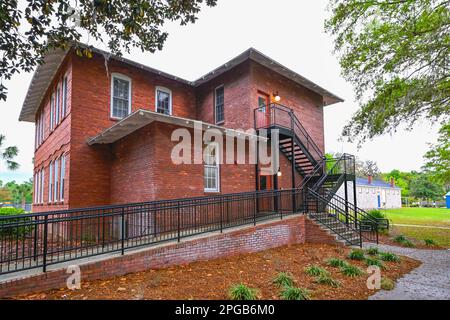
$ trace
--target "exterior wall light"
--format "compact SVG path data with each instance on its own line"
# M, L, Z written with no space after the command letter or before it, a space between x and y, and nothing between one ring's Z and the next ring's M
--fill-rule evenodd
M282 173L279 167L277 174L278 177L281 177L282 175Z
M281 100L281 96L280 98L278 91L277 91L273 93L274 99L277 103L278 102Z

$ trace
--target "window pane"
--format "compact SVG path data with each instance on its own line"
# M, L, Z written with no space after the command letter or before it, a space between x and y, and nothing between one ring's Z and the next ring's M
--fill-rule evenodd
M218 123L224 121L224 87L219 87L221 88L217 88L215 92L215 105L216 123Z
M170 95L169 93L158 90L157 93L157 112L160 113L168 115L170 115Z
M129 111L130 97L130 82L124 79L114 78L113 81L113 108L112 112L113 117L122 118L128 115Z

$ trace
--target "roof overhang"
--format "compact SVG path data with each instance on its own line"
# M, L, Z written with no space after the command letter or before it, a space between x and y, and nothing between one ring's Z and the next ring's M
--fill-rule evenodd
M34 73L28 89L27 94L23 103L21 112L19 117L19 121L35 122L35 115L54 77L67 54L70 49L65 50L57 49L58 50L53 50L46 54L43 63L39 65Z
M252 47L238 56L195 81L194 82L195 86L198 86L209 81L249 59L256 62L281 75L307 88L323 97L324 106L344 101L343 99L323 88L311 81L267 56Z
M225 128L223 127L195 120L163 114L151 111L141 109L134 112L125 118L121 120L94 137L87 140L88 145L105 144L111 144L123 138L137 130L156 121L157 122L165 123L187 128L201 128L202 130L215 129L230 136L243 138L254 139L258 137L255 133ZM260 140L264 140L267 138L259 137Z

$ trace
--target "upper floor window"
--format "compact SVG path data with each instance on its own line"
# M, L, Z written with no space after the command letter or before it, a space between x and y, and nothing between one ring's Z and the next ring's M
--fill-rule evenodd
M156 95L155 99L156 103L156 112L168 115L172 115L172 94L171 90L168 89L163 87L156 87Z
M64 118L66 114L67 110L67 102L68 84L68 80L67 76L64 76L62 84L62 101L61 114L61 118Z
M131 80L130 78L120 74L113 74L111 84L111 117L120 119L125 117L131 113Z
M205 148L204 155L204 191L209 192L219 192L219 149L217 143L211 143Z
M50 104L50 131L53 131L54 125L54 117L55 99L54 94L51 95Z
M215 89L215 122L218 123L222 123L224 120L224 86L221 86Z

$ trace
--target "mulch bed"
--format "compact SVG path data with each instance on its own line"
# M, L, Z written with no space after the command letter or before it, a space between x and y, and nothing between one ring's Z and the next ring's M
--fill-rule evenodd
M116 277L106 280L83 282L80 290L72 291L66 288L39 293L14 297L18 299L78 299L82 300L93 299L228 299L229 288L234 284L242 282L251 287L259 290L259 299L279 299L279 290L271 282L278 272L291 272L295 278L296 286L310 290L312 299L366 299L376 291L370 290L366 287L367 275L352 278L345 276L336 268L326 266L325 260L332 257L345 259L351 249L321 244L303 244L276 248L257 253L245 254L208 261L203 261L157 270L152 270ZM403 256L400 263L384 262L386 269L382 271L382 276L395 280L419 266L420 262ZM314 283L314 277L308 276L304 271L305 266L317 264L327 269L333 277L342 283L342 287L336 288ZM349 262L366 270L365 262L360 261L346 260Z

